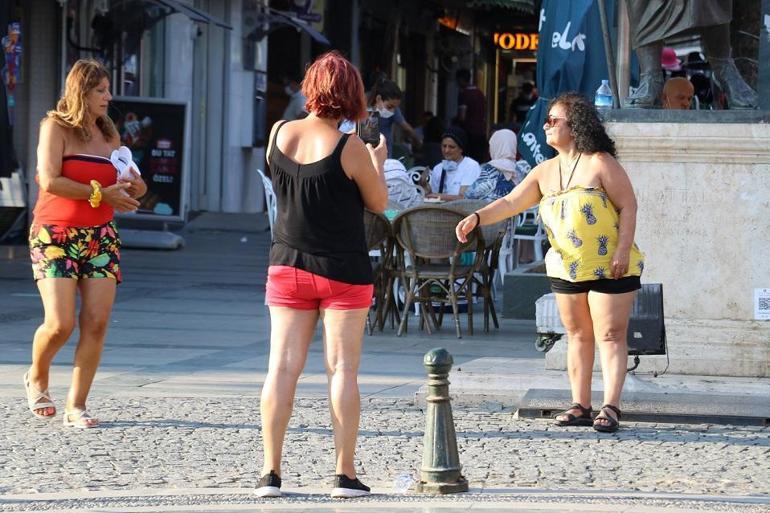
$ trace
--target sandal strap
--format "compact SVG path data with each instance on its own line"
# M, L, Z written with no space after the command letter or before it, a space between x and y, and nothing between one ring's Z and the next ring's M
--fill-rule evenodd
M576 402L571 404L568 410L576 409L580 410L581 414L582 417L586 417L590 416L592 412L592 408L591 406L587 407L583 407L580 403Z
M35 405L35 409L44 408L44 407L53 406L52 399L48 390L44 391L38 391L31 388L31 392L28 398L28 404L31 406ZM42 402L39 401L42 399L46 400Z
M90 420L95 418L86 410L76 409L78 410L65 411L65 415L69 418L70 417L74 417L76 421L83 420Z
M29 408L35 410L49 408L55 408L51 395L48 389L42 391L36 388L30 381L27 373L24 377L24 381L26 389L27 400Z
M606 404L601 407L601 410L608 409L612 410L617 416L617 419L620 420L621 416L621 410L617 407L610 404Z

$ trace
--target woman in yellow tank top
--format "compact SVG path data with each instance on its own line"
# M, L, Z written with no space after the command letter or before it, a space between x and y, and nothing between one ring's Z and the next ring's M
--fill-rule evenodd
M625 171L617 161L614 143L606 133L594 106L581 94L567 93L551 101L544 127L547 143L557 151L557 156L537 165L512 192L462 220L455 229L461 242L478 225L492 224L518 214L537 204L552 247L545 257L546 269L568 337L568 368L573 404L555 419L560 426L592 426L596 431L613 432L618 429L620 417L620 397L626 373L628 352L626 336L630 314L644 266L643 255L634 242L637 204L631 183ZM591 383L595 344L599 345L604 389L603 405L593 420L591 402Z

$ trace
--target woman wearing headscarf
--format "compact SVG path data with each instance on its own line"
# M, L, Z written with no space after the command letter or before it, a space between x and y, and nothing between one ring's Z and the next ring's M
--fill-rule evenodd
M442 135L441 146L443 160L435 166L430 173L429 187L431 192L426 197L439 199L443 201L450 201L463 198L466 190L478 177L480 173L480 167L477 161L463 154L467 146L467 137L464 131L458 128L450 128Z
M465 192L465 198L492 201L504 196L513 190L516 185L522 181L531 168L525 160L516 161L517 149L516 133L508 129L502 129L493 133L489 141L490 161L482 165L480 175Z

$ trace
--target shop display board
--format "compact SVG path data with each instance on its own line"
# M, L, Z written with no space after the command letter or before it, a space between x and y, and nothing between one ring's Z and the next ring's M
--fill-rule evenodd
M116 97L111 102L109 112L120 134L121 144L127 146L132 152L133 159L138 166L149 190L141 199L138 211L125 216L157 220L184 221L187 207L186 194L187 163L185 157L187 150L187 105L183 102L176 102L158 98Z

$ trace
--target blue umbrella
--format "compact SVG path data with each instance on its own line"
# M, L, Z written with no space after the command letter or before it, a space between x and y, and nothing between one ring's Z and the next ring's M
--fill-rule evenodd
M594 0L571 0L567 2L559 0L543 0L540 21L536 79L540 96L529 112L519 134L519 152L533 167L553 156L555 151L546 144L543 126L549 101L564 92L579 92L592 99L602 80L608 78L607 67L598 2ZM614 2L608 2L608 18L614 20Z

